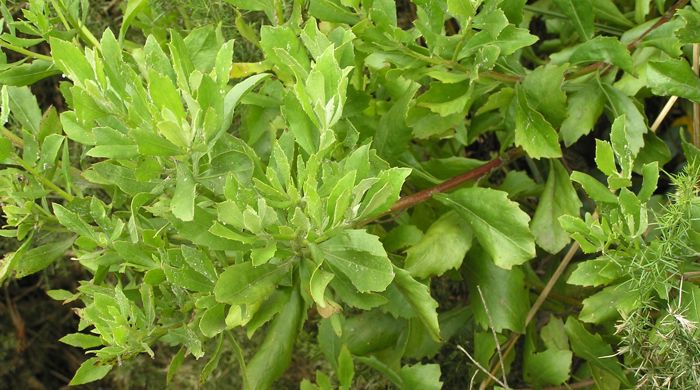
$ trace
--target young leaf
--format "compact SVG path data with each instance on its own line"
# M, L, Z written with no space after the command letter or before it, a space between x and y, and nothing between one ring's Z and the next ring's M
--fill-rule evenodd
M359 292L384 291L394 278L392 266L382 245L377 237L362 230L346 230L341 233L320 244L319 247L327 263L335 270L347 276Z
M492 258L495 264L502 268L509 269L514 265L521 264L535 256L535 248L534 239L528 226L529 218L516 204L508 199L506 192L483 188L473 187L459 190L449 195L441 194L436 195L436 199L457 211L470 225L479 243Z

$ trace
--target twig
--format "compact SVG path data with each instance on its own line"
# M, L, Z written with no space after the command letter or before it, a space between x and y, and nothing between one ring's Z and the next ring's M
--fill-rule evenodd
M479 369L489 376L491 379L502 387L507 388L507 386L496 377L494 376L479 363L461 346L457 344L457 348L461 351L469 358L472 363L476 365Z
M694 102L693 105L693 142L696 147L700 147L700 103ZM700 76L700 44L694 42L693 47L693 70L696 75Z
M493 326L494 323L482 292L479 285L476 285L477 289L484 308L495 343L500 364L503 378L504 388L509 389L508 382L507 382L505 366L503 356L498 338Z
M652 132L656 132L656 131L663 121L677 100L679 96L671 96L659 114L650 128Z
M627 45L627 48L630 50L634 48L648 35L653 31L670 20L678 9L684 7L690 0L679 0L668 9L657 21L634 40Z
M530 323L556 283L559 279L570 262L579 249L579 245L575 240L556 269L526 316L525 325L526 326Z

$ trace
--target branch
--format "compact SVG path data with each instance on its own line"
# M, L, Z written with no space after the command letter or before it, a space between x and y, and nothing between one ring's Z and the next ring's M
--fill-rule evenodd
M634 40L627 45L627 49L630 50L634 49L645 38L652 32L664 24L671 20L677 10L687 4L690 0L679 0L668 9L657 21ZM589 65L574 73L567 76L567 79L576 78L593 72L599 69L603 69L603 71L607 71L611 66L607 63L601 61Z
M510 150L503 155L498 157L479 167L445 181L435 186L411 195L403 197L396 202L388 212L382 215L393 213L412 207L429 199L435 194L449 191L454 189L466 182L472 180L482 177L522 154L522 150L518 148Z

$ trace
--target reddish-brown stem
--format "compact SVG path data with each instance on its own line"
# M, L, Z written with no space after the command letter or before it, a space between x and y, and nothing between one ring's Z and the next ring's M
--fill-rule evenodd
M449 191L468 181L480 178L503 165L506 162L522 154L522 149L511 149L502 156L500 156L479 167L445 181L435 186L411 195L403 197L393 205L388 213L394 213L406 209L430 199L435 194Z
M687 4L690 0L679 0L668 9L653 25L648 28L639 36L627 45L628 50L634 49L645 38L653 31L661 26L671 20L677 10ZM602 69L604 73L612 67L603 62L596 62L585 67L567 76L568 79L575 78L594 72L597 70Z
M679 0L670 7L659 20L658 20L638 37L627 45L627 48L630 50L634 48L649 34L656 29L670 20L678 9L686 5L690 0Z

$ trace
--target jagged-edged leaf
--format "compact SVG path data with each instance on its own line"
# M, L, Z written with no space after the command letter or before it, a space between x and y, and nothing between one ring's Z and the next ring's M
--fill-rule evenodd
M495 264L502 268L509 269L514 265L521 264L534 257L535 253L534 239L528 226L529 216L521 210L516 203L508 199L505 192L485 188L473 187L459 190L449 195L442 194L436 195L436 199L451 207L461 215L470 225L479 243L492 258Z

